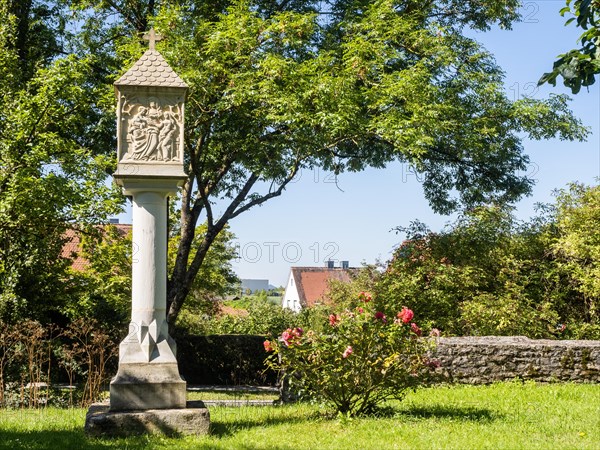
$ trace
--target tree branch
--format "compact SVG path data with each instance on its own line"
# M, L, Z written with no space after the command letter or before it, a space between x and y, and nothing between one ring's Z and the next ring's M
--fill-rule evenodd
M240 214L248 210L253 207L261 204L272 198L279 196L292 179L296 176L299 168L299 160L294 166L291 172L275 191L270 192L267 194L246 204L235 211L233 213L230 218L231 219L235 218Z

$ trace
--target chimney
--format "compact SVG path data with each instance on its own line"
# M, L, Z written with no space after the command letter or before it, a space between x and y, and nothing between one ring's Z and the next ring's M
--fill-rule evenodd
M349 269L349 261L341 261L341 266L339 266L343 269Z
M335 265L335 261L331 260L328 260L326 263L326 267L329 269L334 269Z
M119 219L117 218L110 218L109 220L109 224L119 224Z

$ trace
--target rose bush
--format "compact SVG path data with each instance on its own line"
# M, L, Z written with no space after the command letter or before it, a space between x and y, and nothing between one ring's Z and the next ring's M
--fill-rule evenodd
M300 397L321 401L333 406L340 413L352 416L373 412L383 401L390 399L402 399L408 389L413 389L429 379L438 363L428 359L426 355L432 344L430 340L420 339L421 330L413 320L414 313L406 307L395 314L396 320L388 320L385 313L377 309L369 294L361 293L360 298L362 306L329 315L324 332L297 328L284 330L277 339L265 341L265 348L269 355L266 363L272 368L280 372L295 394Z

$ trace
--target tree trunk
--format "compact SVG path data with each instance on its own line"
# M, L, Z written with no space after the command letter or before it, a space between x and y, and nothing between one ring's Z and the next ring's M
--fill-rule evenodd
M187 264L188 258L184 255L190 255L193 244L194 232L196 221L191 219L186 226L193 229L188 231L185 241L184 239L184 230L182 230L182 239L179 244L178 255L173 272L172 278L168 280L167 291L167 320L170 332L174 330L175 323L186 298L189 293L194 280L205 258L207 253L215 239L222 230L227 221L223 221L223 226L218 227L214 226L209 228L202 242L198 248L191 263Z
M10 9L12 14L14 14L17 18L17 22L16 37L14 47L17 52L21 72L23 79L27 79L31 76L30 71L28 54L29 56L29 44L30 16L32 5L32 0L17 0L12 2Z

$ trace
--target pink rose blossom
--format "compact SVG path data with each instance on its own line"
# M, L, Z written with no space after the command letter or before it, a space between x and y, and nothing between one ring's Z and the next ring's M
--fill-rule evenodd
M336 326L339 321L339 317L335 314L330 314L329 317L329 322L330 326Z
M421 336L422 334L422 330L418 327L416 323L412 322L410 326L411 326L411 330L418 336Z
M303 329L298 327L293 329L291 328L286 329L281 335L279 340L283 342L283 344L287 347L293 344L300 339L303 334Z
M357 312L361 314L364 313L364 309L362 307L358 307L357 310Z
M348 346L343 353L343 355L342 355L344 359L346 358L353 353L353 348L350 346Z
M266 352L270 352L274 350L273 349L270 341L269 340L265 340L263 344Z
M402 320L402 322L406 324L410 322L414 316L414 315L413 311L404 306L403 306L402 310L397 314L397 317Z
M286 347L289 346L291 338L292 338L291 330L289 329L288 329L282 333L281 338L282 341Z

